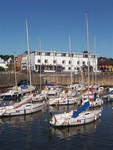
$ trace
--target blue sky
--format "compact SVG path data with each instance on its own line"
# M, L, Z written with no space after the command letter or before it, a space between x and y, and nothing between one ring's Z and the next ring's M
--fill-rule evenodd
M41 40L41 49L46 50L69 51L69 34L71 38L71 42L72 52L81 52L87 49L86 38L86 20L85 13L87 12L88 19L89 33L89 51L94 53L94 35L96 38L96 53L100 56L104 57L113 58L113 0L0 0L0 54L12 54L16 53L16 55L20 54L25 52L27 48L26 35L26 28L25 21L27 18L28 24L30 44L30 51L35 50L40 48L40 38Z

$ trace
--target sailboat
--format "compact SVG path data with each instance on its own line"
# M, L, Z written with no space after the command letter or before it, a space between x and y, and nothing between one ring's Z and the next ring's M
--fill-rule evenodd
M30 93L29 93L21 98L21 101L9 106L6 106L0 107L0 117L5 116L9 116L24 115L29 114L39 111L43 110L42 109L44 104L43 101L37 100L35 99L37 99L37 95L33 94L30 90ZM31 84L31 75L30 62L30 58L29 54L30 56L29 45L28 30L28 26L27 21L26 19L26 24L27 40L28 52L29 60L28 58L29 62L29 66L30 78L30 86Z
M88 101L90 102L90 107L94 107L101 106L103 104L103 100L98 96L100 95L98 95L96 90L93 91L93 88L95 84L91 86L90 86L89 82L90 80L89 76L90 78L89 73L89 39L88 24L88 18L86 14L86 23L87 37L87 43L88 57L88 83L87 90L82 96L82 104L83 106L85 102Z
M14 86L6 91L6 92L0 94L0 100L15 100L19 99L22 94L23 96L23 91L19 88L17 86L17 82L16 69L15 56L14 54L14 74L15 86Z
M78 109L78 110L73 111L73 110L67 113L66 112L59 114L52 115L51 113L50 122L49 120L50 125L57 127L64 126L74 126L86 124L90 123L98 119L101 115L102 109L100 108L101 109L91 111L87 110L89 108L90 104L88 101L85 104L79 108Z

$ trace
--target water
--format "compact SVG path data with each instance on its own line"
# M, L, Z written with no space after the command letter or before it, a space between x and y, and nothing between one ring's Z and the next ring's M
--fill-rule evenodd
M49 112L57 112L68 111L68 110L73 108L74 106L68 107L70 108L64 107L54 107L44 108L42 112L38 112L34 114L25 116L11 117L4 118L0 119L0 150L10 150L8 149L15 150L47 150L45 149L52 150L83 150L108 150L108 149L112 150L113 148L113 112L112 108L113 104L112 102L110 103L104 103L102 115L100 119L90 124L85 125L81 126L73 127L54 128L50 126L48 120L49 116Z

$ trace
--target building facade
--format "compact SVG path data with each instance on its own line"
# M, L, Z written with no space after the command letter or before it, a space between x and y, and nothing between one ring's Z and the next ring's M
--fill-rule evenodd
M113 72L113 59L109 58L110 59L104 58L102 58L102 57L98 59L98 69L102 71L100 72Z
M89 58L87 51L86 51L82 53L77 53L71 52L73 53L68 52L64 52L48 51L36 50L30 53L30 65L32 70L38 72L71 72L69 71L75 72L75 73L80 71L84 71L85 70L83 69L88 67L88 63L89 61L89 65L93 72L97 71L97 55L91 54L89 54ZM27 68L29 58L27 54L24 54L22 58L22 70L28 69Z

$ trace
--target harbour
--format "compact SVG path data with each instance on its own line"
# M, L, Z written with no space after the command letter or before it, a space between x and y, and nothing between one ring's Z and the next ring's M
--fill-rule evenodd
M71 150L75 149L80 150L86 149L85 150L89 149L96 150L101 150L113 149L113 112L112 108L113 106L113 102L108 102L110 103L104 103L103 106L102 117L97 120L96 121L89 124L78 126L68 127L54 128L50 126L48 121L49 117L51 111L58 112L68 111L74 107L76 106L74 106L44 107L42 111L30 115L11 117L0 118L0 140L1 150L12 149L12 150L16 148L18 150L30 150L32 149L41 150L50 149L48 150L59 149L64 149Z
M1 16L2 20L1 41L0 48L1 52L0 59L0 150L63 150L104 150L113 149L113 59L112 57L113 53L111 40L112 36L111 28L112 28L112 1L106 1L90 2L90 0L82 1L61 1L36 1L22 2L18 1L9 3L7 2L1 1Z

